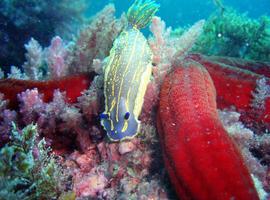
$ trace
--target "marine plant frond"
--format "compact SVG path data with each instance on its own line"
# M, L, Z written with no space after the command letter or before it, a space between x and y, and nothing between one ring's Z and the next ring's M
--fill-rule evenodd
M157 4L154 0L134 0L136 1L132 4L127 13L127 16L129 24L139 29L146 27L150 22L152 18L158 10L160 6L161 5Z
M38 141L38 129L37 125L30 124L21 130L17 128L15 123L12 123L13 128L10 136L10 140L4 147L0 148L0 199L16 199L31 200L42 199L46 200L55 199L61 195L64 195L69 174L63 168L58 161L56 156L52 154L51 149L47 147L44 139Z

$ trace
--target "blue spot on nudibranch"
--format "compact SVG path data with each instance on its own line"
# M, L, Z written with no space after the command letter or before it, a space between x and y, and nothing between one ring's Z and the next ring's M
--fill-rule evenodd
M108 119L109 117L109 115L104 113L101 113L99 117L101 118L99 119Z
M130 113L128 112L126 112L124 118L124 119L128 120L130 116Z
M116 121L116 111L114 107L110 113L110 115L106 113L99 114L102 122L102 125L106 131L109 138L113 141L118 141L120 140L133 138L137 133L139 127L139 123L135 117L133 113L126 110L125 101L125 99L121 98L119 105L118 121L117 119Z

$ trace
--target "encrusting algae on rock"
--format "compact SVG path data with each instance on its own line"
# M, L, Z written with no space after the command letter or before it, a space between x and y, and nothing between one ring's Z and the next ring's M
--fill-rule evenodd
M126 29L122 31L118 38L116 39L110 52L107 65L105 66L104 79L105 111L101 115L101 124L107 132L108 137L113 141L117 141L132 138L138 133L140 127L140 123L138 119L142 108L144 97L148 83L149 83L152 69L152 53L146 39L139 30L149 24L153 16L157 11L159 7L154 1L148 0L144 1L138 0L129 8L127 15L128 21L128 25Z

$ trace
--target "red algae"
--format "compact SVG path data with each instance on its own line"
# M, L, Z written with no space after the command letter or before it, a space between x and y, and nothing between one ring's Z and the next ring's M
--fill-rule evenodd
M216 99L216 91L212 79L204 67L198 63L190 61L184 65L175 67L171 73L166 77L161 88L158 116L158 128L164 153L165 165L168 171L173 184L179 198L184 199L206 200L213 199L226 200L224 199L252 200L259 199L250 174L237 147L225 130L219 119L217 110Z

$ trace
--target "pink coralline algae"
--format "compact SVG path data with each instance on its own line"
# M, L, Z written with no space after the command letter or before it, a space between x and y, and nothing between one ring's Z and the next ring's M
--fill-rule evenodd
M74 189L77 195L83 197L89 196L107 199L115 198L121 193L122 198L127 198L131 196L136 199L140 198L143 195L152 193L152 195L157 199L161 193L165 198L166 196L165 189L160 186L158 179L152 179L152 184L148 184L146 177L150 174L149 169L152 162L151 152L149 148L149 141L144 141L141 139L135 139L131 141L125 141L118 143L99 142L97 145L92 143L84 153L75 152L70 155L66 162L66 164L73 175L74 183ZM144 193L140 190L142 189L150 193Z
M27 52L25 55L26 61L22 66L26 75L32 80L38 80L42 77L41 70L42 69L40 69L43 63L43 50L39 43L35 39L31 38L31 40L25 46L25 50L26 48Z
M126 19L124 16L120 19L116 19L114 15L115 11L115 5L109 4L93 18L88 26L81 30L75 42L72 61L71 66L74 66L71 69L72 72L84 72L93 69L92 66L94 59L104 59L108 54L112 46L113 41L118 35L121 31L126 23Z
M52 39L50 47L48 47L47 52L48 56L47 60L49 69L50 76L53 78L57 78L62 76L66 76L68 72L67 58L68 52L61 38L57 36Z
M10 140L10 132L14 123L21 128L32 123L37 124L40 139L44 138L57 157L61 158L63 166L71 176L72 182L72 187L77 199L138 199L142 200L155 199L168 199L177 198L168 181L167 171L172 172L177 170L165 168L161 148L166 149L163 135L158 136L156 128L157 109L160 102L160 92L164 79L171 70L175 70L173 66L183 66L186 61L196 62L207 69L217 91L217 106L220 111L215 111L215 119L219 117L221 130L229 134L224 136L228 141L233 140L238 146L239 152L243 157L243 167L246 173L246 166L252 175L246 176L249 185L254 186L250 181L252 177L261 198L265 198L270 192L270 161L269 157L270 139L268 132L265 128L269 126L268 116L270 108L269 78L255 69L248 68L249 64L239 61L213 57L207 57L196 54L188 54L191 48L203 29L204 20L199 21L181 36L172 35L172 29L165 26L165 22L158 17L154 17L150 29L152 33L147 40L153 53L153 72L151 80L148 85L140 118L141 124L140 134L132 140L122 141L118 143L110 142L100 124L99 114L104 110L103 81L103 69L113 42L126 24L126 18L124 14L119 20L115 18L113 5L108 5L90 21L73 42L67 42L57 36L53 38L50 46L46 48L40 46L36 39L31 39L25 47L27 51L26 60L23 66L23 73L18 67L13 67L8 79L0 80L0 143L1 147ZM225 105L226 96L234 94L223 87L227 83L251 84L253 86L245 89L247 96L240 96L243 100L231 95ZM249 77L251 71L257 79L245 81L245 77ZM170 146L171 156L180 153ZM254 112L260 114L260 120L255 120ZM41 71L44 65L48 67L48 71ZM240 107L245 100L246 107ZM163 126L169 119L163 119ZM198 177L191 177L193 182ZM215 190L214 183L210 189ZM242 94L240 89L235 92ZM176 80L171 84L178 84ZM181 178L177 171L177 176Z

